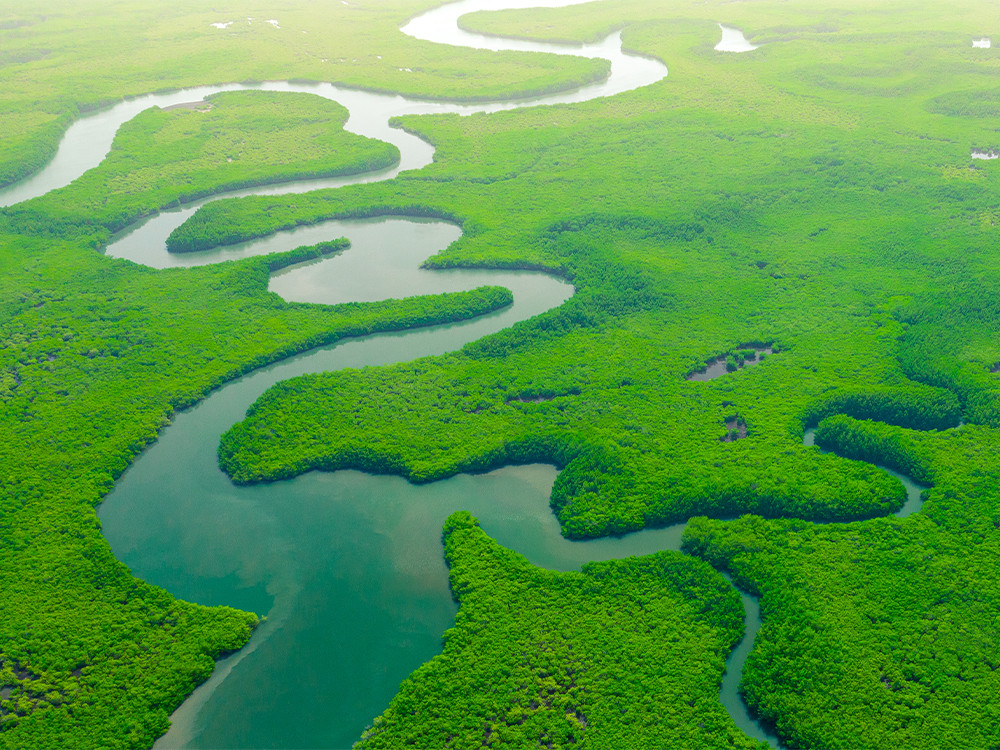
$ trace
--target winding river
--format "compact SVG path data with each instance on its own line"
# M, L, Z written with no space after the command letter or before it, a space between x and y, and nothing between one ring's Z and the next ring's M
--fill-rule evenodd
M543 567L573 571L585 562L679 548L684 525L642 531L622 538L574 542L563 539L547 503L557 470L545 465L520 466L416 487L399 478L351 472L311 473L280 483L236 488L217 467L218 439L270 385L297 375L349 367L375 366L443 353L562 304L574 291L567 283L541 273L421 269L420 263L461 236L459 228L446 222L401 218L331 221L208 252L177 255L166 253L165 238L203 204L219 195L158 214L117 235L105 252L154 267L193 265L267 253L346 235L352 247L334 257L286 269L272 277L271 288L287 300L329 303L456 291L493 283L511 288L516 301L510 308L462 323L354 339L293 357L231 382L176 418L120 479L99 510L105 535L117 556L138 576L186 600L212 605L227 604L267 615L245 649L220 662L214 674L172 717L173 726L156 747L350 747L373 717L383 711L404 677L440 651L441 633L452 625L456 609L450 595L440 541L441 525L454 509L470 510L492 537ZM428 11L405 25L403 32L427 41L486 49L580 55L610 60L608 79L547 97L472 104L424 101L321 84L215 85L132 99L78 121L67 132L52 163L34 177L0 192L0 205L10 205L64 186L103 160L119 126L147 108L195 101L217 92L253 88L314 94L338 101L349 109L348 131L394 143L402 155L397 167L367 174L287 183L231 192L225 196L290 193L389 179L432 162L433 148L420 138L389 126L389 118L406 114L456 113L466 115L523 107L580 102L653 84L668 73L661 62L622 52L619 32L592 46L555 45L483 36L460 30L457 18L471 11L519 7L572 5L583 0L464 0ZM760 622L757 601L744 594L748 633L730 658L720 697L738 725L750 735L777 744L749 716L736 688Z

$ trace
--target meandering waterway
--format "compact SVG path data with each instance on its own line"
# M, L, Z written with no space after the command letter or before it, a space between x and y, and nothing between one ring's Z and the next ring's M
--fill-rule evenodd
M445 222L397 218L326 222L203 254L167 254L164 239L201 205L217 196L157 215L121 233L106 252L157 267L211 263L347 236L353 246L336 257L286 270L272 278L271 288L289 300L331 303L503 285L514 291L514 306L473 321L352 340L294 357L228 384L180 415L122 477L99 511L106 536L117 555L139 576L188 601L236 606L268 615L246 648L221 663L213 676L173 715L173 727L158 747L349 747L371 719L385 708L403 678L440 650L440 637L455 615L440 543L441 524L457 508L471 511L490 535L544 568L575 570L584 562L679 548L683 525L588 542L563 540L547 501L557 471L549 466L522 466L415 487L402 479L349 472L311 473L289 481L237 489L218 469L215 458L219 435L244 416L246 408L272 384L303 373L386 364L449 351L562 303L573 293L566 282L540 273L420 269L421 262L459 237L459 228ZM391 116L426 113L474 114L528 106L580 102L653 84L668 73L660 62L622 52L620 33L592 45L558 45L482 36L458 29L457 19L466 12L515 7L572 5L583 0L461 0L414 18L402 31L422 40L473 47L601 57L611 62L608 79L547 97L472 104L424 101L321 84L216 85L132 99L78 121L68 130L53 161L37 176L0 192L0 205L10 205L66 185L105 158L117 128L144 109L197 101L216 92L254 88L315 94L339 101L349 109L348 131L394 143L402 153L398 166L377 172L234 191L227 196L290 193L388 179L431 162L434 149L420 138L389 126ZM749 717L736 688L760 620L757 603L746 595L747 636L730 658L720 697L740 727L757 738L767 737Z
M893 514L898 517L905 517L917 512L921 509L923 501L923 492L928 489L928 486L918 483L910 477L885 466L877 465L877 467L900 481L906 491L907 498L903 506ZM804 434L803 443L808 446L815 446L815 428L806 429Z
M506 541L515 542L523 526L547 521L542 546L560 535L546 501L555 473L550 467L523 468L418 487L398 478L369 476L358 472L312 473L287 482L238 488L218 468L215 456L219 435L243 416L247 407L272 384L302 373L385 364L443 353L561 303L573 293L571 285L541 273L421 270L417 265L460 235L453 224L395 219L337 223L334 236L347 234L352 248L334 258L278 276L274 281L286 298L313 301L343 301L336 287L314 286L314 271L324 267L335 278L339 267L354 268L350 295L362 299L382 298L399 282L416 294L495 283L512 289L516 304L506 310L464 323L354 339L289 359L230 383L193 408L179 414L154 445L125 473L100 509L105 534L115 552L138 576L164 587L180 598L207 604L229 604L268 615L247 649L231 658L175 715L173 730L160 741L160 747L349 747L372 718L383 710L405 676L440 650L440 637L455 617L440 545L441 525L449 513L462 507L480 515L498 514L514 529ZM299 241L269 237L279 246Z

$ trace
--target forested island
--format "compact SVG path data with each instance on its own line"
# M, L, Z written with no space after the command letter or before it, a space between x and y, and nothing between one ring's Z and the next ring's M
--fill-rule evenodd
M644 0L530 2L361 0L264 8L236 0L206 10L200 2L7 0L0 12L0 560L0 748L104 747L555 748L986 748L1000 745L1000 190L998 9L983 0L938 6L923 0L802 0L744 3Z

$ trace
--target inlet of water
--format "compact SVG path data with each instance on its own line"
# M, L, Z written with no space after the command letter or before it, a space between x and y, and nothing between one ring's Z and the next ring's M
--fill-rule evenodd
M758 48L758 46L751 44L745 37L742 31L737 29L718 24L722 34L720 41L714 48L716 51L740 53L751 51Z

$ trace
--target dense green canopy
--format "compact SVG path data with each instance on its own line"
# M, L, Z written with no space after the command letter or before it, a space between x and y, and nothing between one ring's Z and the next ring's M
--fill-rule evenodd
M562 307L449 355L386 368L310 376L277 385L221 440L220 462L236 481L253 482L348 466L427 480L508 463L548 461L562 468L551 502L567 536L592 537L693 518L685 547L761 595L765 624L744 676L747 700L794 747L988 747L998 744L998 443L1000 432L999 160L972 160L972 151L997 149L999 51L970 44L999 27L996 8L984 2L835 0L739 3L624 1L466 17L470 29L585 41L622 27L624 45L668 64L667 80L611 99L477 116L410 116L400 123L436 145L435 163L389 182L297 195L224 200L207 205L173 237L186 250L335 217L400 213L453 218L465 235L431 264L551 269L571 279L578 293ZM190 605L131 577L102 539L92 507L176 410L250 368L347 335L469 317L510 302L501 290L328 308L288 303L267 292L268 270L331 248L188 270L155 271L98 254L116 229L178 201L239 185L380 167L395 161L394 149L342 132L343 108L311 97L229 93L207 110L148 111L123 128L108 159L71 186L0 213L0 748L148 745L167 728L169 714L212 669L213 659L245 642L258 619L249 613ZM559 575L532 569L459 515L448 524L447 545L462 614L440 657L409 679L365 744L411 737L433 747L449 732L519 748L527 740L626 746L748 746L714 700L725 654L740 634L733 591L701 561L668 553ZM604 74L602 61L452 49L402 37L397 27L431 0L381 0L289 7L285 33L259 22L217 29L201 3L8 1L0 12L0 180L5 184L40 167L73 117L103 104L164 87L296 76L429 96L479 98L561 89ZM933 485L921 514L887 520L905 499L901 485L871 463L891 465ZM702 383L686 378L711 360L770 345L765 361ZM742 28L760 48L740 56L715 52L719 21ZM652 662L629 672L640 628ZM803 429L819 424L818 441L841 456L802 445ZM575 662L606 671L581 691ZM237 2L233 17L260 15Z
M738 731L718 701L718 685L728 650L742 635L742 605L736 592L705 563L675 552L585 565L582 573L557 573L533 567L521 556L491 541L467 512L454 513L445 524L444 543L452 590L461 605L454 627L445 634L443 654L417 670L404 684L384 715L378 718L356 748L450 747L655 748L755 748L759 745Z

